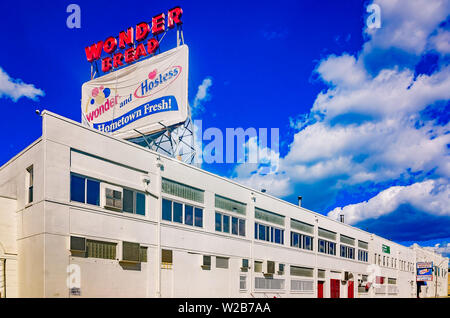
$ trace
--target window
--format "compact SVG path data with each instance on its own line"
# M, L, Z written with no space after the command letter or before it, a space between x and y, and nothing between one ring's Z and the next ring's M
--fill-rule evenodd
M240 284L239 286L240 290L246 290L247 288L246 279L247 281L247 276L243 275L240 275Z
M262 266L263 262L259 261L255 261L254 264L254 272L262 272Z
M312 234L314 233L314 226L300 221L294 220L296 219L291 219L291 229L293 229L307 233Z
M204 202L204 191L184 184L164 178L162 178L162 192L165 193L183 198L188 200L197 202L202 203Z
M245 236L245 220L240 218L228 216L228 215L219 212L215 212L215 230L219 232L230 233L230 217L231 219L231 233L235 235L244 236Z
M323 238L334 240L336 240L336 233L322 228L319 228L318 231L318 235Z
M71 174L70 199L72 201L90 204L100 206L100 182L96 180L74 174Z
M28 202L26 203L30 203L33 202L33 185L34 179L33 170L33 166L31 166L26 169L27 170L27 174L28 196Z
M264 289L277 290L284 289L284 279L278 279L259 277L255 277L255 288L258 289Z
M220 209L229 211L245 215L246 213L246 204L227 198L216 194L215 197L215 207Z
M318 240L319 252L322 253L333 255L336 255L336 243L328 241L321 239Z
M229 268L229 258L216 256L216 268L220 268L227 269Z
M255 223L255 239L280 244L284 244L284 230L277 228L272 226Z
M173 251L171 250L162 249L161 252L161 260L162 264L167 265L172 265L173 263Z
M355 257L354 250L356 250L352 247L349 247L341 244L340 249L340 256L345 258L354 259Z
M249 260L247 259L242 259L242 268L244 269L248 269L249 265Z
M340 237L340 242L348 245L354 246L355 244L355 239L341 234Z
M259 208L255 208L255 218L261 220L279 225L284 226L285 218L284 216L265 210Z
M182 224L199 227L203 227L203 209L196 207L183 203L173 201L163 198L162 207L162 220L170 221Z
M123 209L122 207L123 212L132 213L140 215L145 215L145 195L142 193L132 190L123 188L123 193Z
M364 262L368 262L368 252L363 250L358 250L358 260ZM375 258L376 260L376 255Z
M101 241L91 240L86 240L86 256L91 258L95 258L108 259L115 260L116 258L116 248L117 244L115 243Z
M291 245L292 247L296 247L308 250L312 250L313 248L312 244L313 238L310 236L294 232L291 232Z
M366 249L367 251L368 247L368 243L360 240L358 240L358 247L362 249Z
M325 278L325 274L326 274L325 270L318 269L318 278L323 278L323 279Z
M108 208L115 210L119 210L121 211L123 210L122 191L114 190L106 187L105 192L105 198L106 202L105 203L105 207Z
M312 292L313 290L313 281L311 280L291 280L291 291L297 291Z
M312 268L301 267L297 266L292 266L291 264L290 269L290 275L293 276L300 276L309 277L313 277L314 273Z

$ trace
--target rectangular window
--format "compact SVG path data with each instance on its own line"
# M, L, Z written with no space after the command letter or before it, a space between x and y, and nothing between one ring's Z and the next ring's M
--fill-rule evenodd
M255 277L255 288L258 289L277 290L279 290L284 289L284 279L278 279L259 277Z
M284 226L285 222L285 217L281 215L265 210L259 208L255 208L255 218L258 219L272 223Z
M312 292L313 290L313 281L311 280L291 280L291 291L297 291Z
M242 259L242 268L248 268L249 266L249 260L247 259Z
M292 247L296 247L300 248L301 247L299 243L300 242L299 239L300 235L298 234L299 233L291 232L291 245Z
M284 230L270 226L265 225L257 223L255 223L255 238L259 240L271 242L279 244L284 244Z
M87 194L86 203L94 205L100 205L100 182L95 180L87 179Z
M325 272L326 274L325 270L318 269L318 278L323 278L324 280L325 276Z
M336 233L322 228L319 228L318 231L318 235L321 237L333 240L336 240Z
M229 258L216 256L216 268L220 268L227 269L229 268Z
M165 193L183 198L189 200L201 203L205 202L204 201L204 191L184 184L164 178L162 178L162 192Z
M197 227L203 227L203 209L195 207L195 218L194 225Z
M308 250L312 250L313 246L312 245L312 237L307 235L299 234L300 233L291 232L291 246L301 248Z
M183 223L187 225L193 225L198 227L202 227L203 223L203 209L195 207L182 203L169 200L163 198L162 207L162 220L171 221L179 223Z
M352 247L350 247L343 245L340 246L340 252L341 250L340 256L345 258L354 259L355 255L354 254L354 248Z
M124 189L123 192L123 211L126 212L133 213L134 207L134 198L133 191L126 189Z
M314 275L314 270L311 268L302 267L296 266L292 266L291 264L290 269L290 275L292 276L296 276L313 277Z
M336 243L324 240L323 239L319 239L318 241L319 245L319 252L322 253L333 255L336 255Z
M358 240L358 247L362 249L366 249L367 251L368 247L368 243L363 241Z
M355 239L341 234L340 237L340 242L348 245L354 246L355 244Z
M162 219L168 221L172 221L172 201L164 199L163 198L162 207Z
M34 179L33 166L31 166L26 169L27 171L27 177L28 189L27 188L28 195L28 199L27 203L29 203L33 202L33 187Z
M314 226L300 221L294 220L296 219L291 219L291 228L300 231L312 234L314 233Z
M245 215L246 213L246 204L215 194L215 207L221 209L236 213Z
M241 219L239 219L239 234L240 236L244 236L244 238L246 234L245 229L245 220Z
M183 204L177 202L173 202L173 222L182 223L183 223Z
M114 190L106 187L105 192L105 207L110 209L122 211L123 209L122 191Z
M203 259L202 268L205 269L209 270L211 267L211 256L209 255L203 255Z
M123 206L122 208L123 212L132 213L134 214L145 215L145 194L132 190L123 188ZM89 185L88 183L88 187L89 189Z
M223 215L223 232L228 233L230 233L230 217L227 215Z
M71 194L70 200L78 202L85 203L85 178L77 175L71 174L71 186L70 190Z
M71 186L70 190L71 194L71 201L73 201L95 205L100 206L100 183L99 181L74 174L71 174Z
M234 217L232 217L232 234L238 235L238 218Z
M222 216L221 214L216 212L215 215L215 230L219 232L223 231L222 230Z
M145 196L144 194L139 192L135 192L136 194L136 214L141 215L145 215Z
M244 275L240 275L240 284L239 286L240 290L246 290L247 288L247 283L246 285L247 278L248 277Z
M190 205L185 204L185 224L187 225L191 225L192 227L194 220L194 207Z

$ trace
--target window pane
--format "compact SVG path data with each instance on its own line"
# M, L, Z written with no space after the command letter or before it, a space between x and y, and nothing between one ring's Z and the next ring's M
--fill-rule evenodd
M335 243L331 243L331 241L329 246L330 248L329 254L336 255L336 245Z
M232 234L233 234L237 235L238 233L238 219L234 217L232 217Z
M324 253L325 251L325 241L321 240L319 240L319 252L320 252Z
M291 236L291 246L295 247L299 247L299 235L297 233L293 233L292 231Z
M258 233L259 231L259 240L266 240L266 229L264 225L259 224Z
M75 201L85 203L85 178L74 175L71 175L71 201Z
M173 202L173 221L175 222L182 223L182 210L183 206L182 204L177 202Z
M275 243L281 244L281 230L279 229L275 229Z
M204 226L203 225L203 210L199 208L195 208L195 226L200 227Z
M230 231L230 217L226 215L223 215L223 232L229 233Z
M220 232L222 229L222 216L221 214L216 212L215 215L215 230Z
M240 236L244 236L246 235L245 232L245 220L241 219L239 219L239 234Z
M163 220L172 221L172 201L171 201L164 199L163 198L162 209L162 218Z
M133 213L133 209L134 203L133 191L125 189L123 189L123 211L126 212Z
M145 195L142 193L136 192L136 214L143 215L145 215Z
M189 225L193 225L193 207L189 205L185 205L185 224Z
M87 203L90 204L99 206L100 204L100 184L98 181L87 179Z
M255 225L254 228L254 236L256 240L258 237L258 224L257 223L253 224Z
M309 236L304 236L304 239L303 248L307 250L312 250L312 238Z

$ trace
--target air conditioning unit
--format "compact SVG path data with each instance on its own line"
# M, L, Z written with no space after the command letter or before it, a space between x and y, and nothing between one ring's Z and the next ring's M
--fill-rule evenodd
M346 271L344 272L342 272L341 275L341 280L344 281L348 281L350 278L350 272Z
M264 261L263 264L263 271L262 269L263 274L268 275L273 275L275 273L276 263L273 261Z
M70 250L71 252L80 253L85 253L86 251L86 239L83 237L71 236L70 239Z
M128 263L140 263L140 244L131 242L122 241L119 245L119 262Z
M211 268L211 256L209 255L202 255L201 262L201 268L204 270L210 270Z
M101 188L102 186L102 206L108 209L114 210L117 211L122 211L123 205L123 189L120 187L102 183Z

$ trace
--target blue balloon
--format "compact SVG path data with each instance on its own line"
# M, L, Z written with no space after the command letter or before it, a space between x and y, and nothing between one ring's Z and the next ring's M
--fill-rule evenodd
M109 88L105 88L103 91L103 92L105 96L105 98L109 98L108 97L110 94L110 89Z
M93 99L91 99L90 103L92 106L95 102L95 100Z

